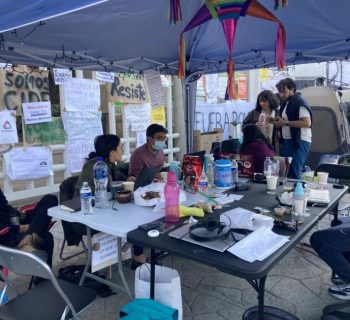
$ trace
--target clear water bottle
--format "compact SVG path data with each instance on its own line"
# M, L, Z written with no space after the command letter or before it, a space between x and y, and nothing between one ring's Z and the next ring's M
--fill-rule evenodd
M176 176L175 172L169 170L167 178L167 181L164 188L165 206L165 221L170 223L174 223L178 221L179 217L179 202L180 188L176 181Z
M277 157L274 157L272 161L272 171L271 175L276 176L278 177L279 175L280 169L280 165L279 161Z
M201 175L199 179L199 183L198 185L199 191L203 192L207 192L208 188L208 179L206 174L204 168L203 169Z
M83 184L80 190L81 209L81 212L84 214L92 214L93 209L92 208L92 194L91 189L88 184L87 182L83 182Z
M266 123L266 115L264 110L261 110L258 120L258 125L261 130L264 131Z
M272 162L270 158L271 157L266 157L265 161L264 162L264 175L267 176L271 176L272 174Z
M234 158L232 161L232 180L234 184L237 184L238 182L239 177L238 176L238 165L236 160Z
M104 162L102 157L98 157L98 161L96 163L93 167L94 178L95 188L95 207L98 208L107 208L108 206L107 188L108 178L108 168L106 163Z
M213 154L209 154L207 164L207 173L208 183L208 187L210 187L214 186L215 173L214 170L214 158Z
M291 211L292 217L292 221L294 222L298 222L296 221L302 222L304 221L305 211L305 193L302 185L301 182L297 182L296 186L293 193L292 202L292 213Z

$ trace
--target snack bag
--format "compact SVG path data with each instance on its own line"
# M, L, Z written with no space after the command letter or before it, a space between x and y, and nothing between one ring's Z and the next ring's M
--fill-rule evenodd
M202 170L202 166L201 161L199 156L193 156L187 155L184 157L183 166L183 172L184 190L189 192L192 193L196 193L198 190L199 178L201 174Z

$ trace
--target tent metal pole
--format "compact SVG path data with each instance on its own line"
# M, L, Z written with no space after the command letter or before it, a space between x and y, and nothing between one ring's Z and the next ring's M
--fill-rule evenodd
M14 49L15 52L21 54L21 55L29 57L46 63L50 65L47 67L57 66L62 68L69 69L69 67L56 63L54 65L53 61L49 61L49 60L38 57L29 53L27 53L17 49Z
M145 61L153 63L163 67L168 67L172 69L177 70L177 68L169 66L169 65L162 63L159 62L151 59L142 57L143 58L139 58L142 60L146 60Z

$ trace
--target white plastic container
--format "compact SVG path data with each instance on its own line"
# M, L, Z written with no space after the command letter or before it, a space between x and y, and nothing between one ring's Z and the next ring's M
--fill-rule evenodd
M233 183L232 182L232 164L230 160L219 160L215 161L215 186L220 189L228 189L232 188Z

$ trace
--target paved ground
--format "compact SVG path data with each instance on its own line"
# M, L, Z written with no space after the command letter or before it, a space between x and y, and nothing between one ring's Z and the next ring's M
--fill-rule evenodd
M162 260L165 266L174 266L180 273L182 285L184 320L239 320L246 309L257 304L256 293L248 283L244 280L227 275L209 267L180 258L169 256ZM330 284L330 269L310 249L305 247L305 250L299 249L294 249L277 265L270 272L266 285L266 304L279 307L297 315L302 320L320 320L322 309L325 305L339 301L327 294L327 289ZM123 292L106 298L100 298L81 316L81 320L104 319L117 320L120 308L128 302L127 296ZM66 261L60 260L58 256L59 250L62 244L63 235L60 223L56 223L52 230L55 237L55 254L54 269L56 273L61 266L84 263L84 254ZM134 284L134 272L130 270L130 265L127 261L123 267L131 289ZM29 280L26 278L17 278L16 282L20 285L22 290L26 290ZM318 227L323 228L329 225L329 217L325 217ZM75 247L68 247L65 252L82 249ZM118 281L117 271L113 268L113 278ZM308 236L303 240L308 242Z

